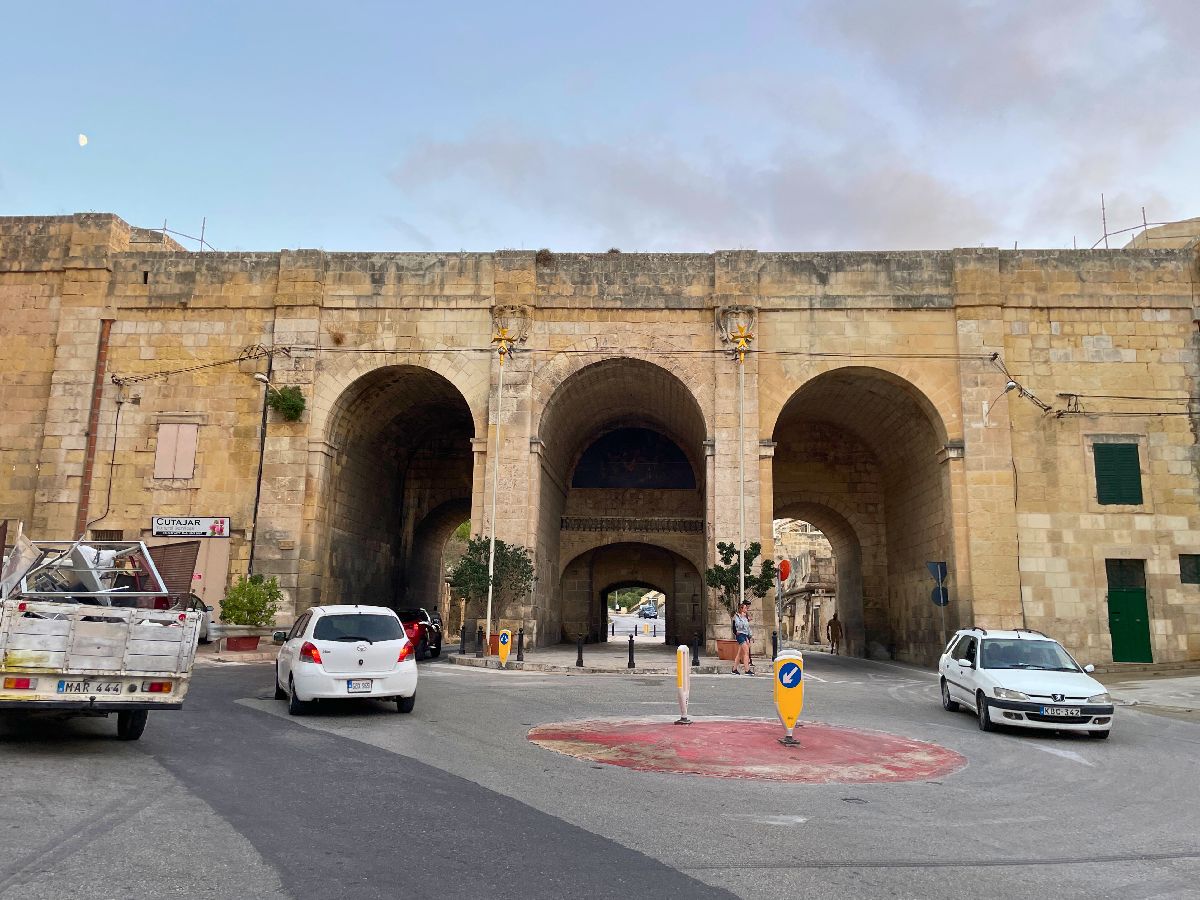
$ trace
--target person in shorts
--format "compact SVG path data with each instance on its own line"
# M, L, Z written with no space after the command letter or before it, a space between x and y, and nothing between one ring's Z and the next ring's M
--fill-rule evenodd
M754 672L750 662L750 643L751 639L750 612L751 603L747 600L740 603L738 609L733 618L733 624L737 645L737 654L733 666L733 674L740 674L753 675ZM740 666L742 667L742 671L738 672Z

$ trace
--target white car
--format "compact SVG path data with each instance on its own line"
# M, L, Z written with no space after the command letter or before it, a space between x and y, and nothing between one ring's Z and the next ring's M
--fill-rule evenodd
M999 724L1049 730L1088 732L1092 737L1103 739L1110 735L1115 707L1104 686L1090 676L1092 665L1081 668L1059 642L1031 630L1000 631L975 628L958 631L948 644L939 662L942 706L952 712L963 706L975 710L981 730L990 731Z
M275 631L274 642L282 644L277 658L275 697L288 700L288 712L293 715L305 713L313 700L358 698L395 700L401 713L413 711L418 677L414 650L396 613L386 607L350 605L312 607L304 612L287 632Z

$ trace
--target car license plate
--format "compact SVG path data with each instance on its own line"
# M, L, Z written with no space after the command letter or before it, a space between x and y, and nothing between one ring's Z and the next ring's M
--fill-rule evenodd
M1042 714L1046 716L1061 717L1077 717L1081 715L1081 711L1077 708L1071 707L1042 707Z
M122 686L120 682L98 682L86 680L59 680L56 691L61 694L120 694Z
M349 693L357 693L370 692L372 688L372 680L368 679L361 680L347 680L347 689Z

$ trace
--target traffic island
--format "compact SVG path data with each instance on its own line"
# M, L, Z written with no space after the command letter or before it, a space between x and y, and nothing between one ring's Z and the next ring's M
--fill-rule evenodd
M807 721L795 729L799 747L781 746L782 727L776 719L714 718L697 719L689 728L675 727L670 717L594 719L537 726L528 732L528 739L540 747L581 759L644 771L796 783L838 783L857 784L930 780L951 774L966 765L966 758L941 746L881 732Z

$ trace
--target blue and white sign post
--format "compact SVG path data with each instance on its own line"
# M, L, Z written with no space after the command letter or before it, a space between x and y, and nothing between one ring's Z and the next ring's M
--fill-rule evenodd
M803 655L797 650L782 650L776 658L773 665L774 699L779 718L785 729L785 737L779 740L784 746L799 746L799 742L793 737L793 732L803 708L804 696L803 671Z
M505 668L512 644L512 634L510 629L504 629L499 633L498 640L498 651L500 664L501 668Z
M947 562L927 562L927 567L936 583L931 593L931 602L940 608L941 618L942 641L944 645L947 641L945 621L945 608L949 602L948 590L944 584L948 571Z

